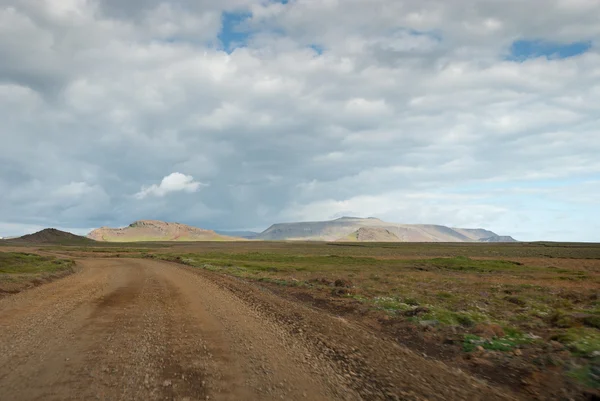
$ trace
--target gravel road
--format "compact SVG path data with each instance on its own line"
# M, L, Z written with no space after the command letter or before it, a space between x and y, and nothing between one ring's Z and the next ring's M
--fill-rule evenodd
M0 300L0 400L339 400L496 400L512 398L461 372L416 354L392 342L375 336L366 329L337 317L280 298L250 283L179 265L143 259L83 259L78 261L78 272L68 277Z

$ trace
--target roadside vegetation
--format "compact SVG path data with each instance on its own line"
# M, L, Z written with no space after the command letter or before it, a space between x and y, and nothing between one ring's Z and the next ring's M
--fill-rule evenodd
M28 274L51 273L59 271L72 269L75 263L71 260L63 259L59 259L49 256L41 256L27 253L11 252L0 252L0 274Z
M20 292L24 289L44 283L64 276L70 274L74 271L75 261L68 259L63 259L50 256L42 256L28 253L16 252L0 252L0 296L8 294Z
M550 368L561 371L564 379L591 390L600 388L600 263L598 247L553 247L538 245L536 250L510 245L504 249L498 245L492 246L413 245L408 251L395 244L370 244L363 246L288 244L283 249L274 244L272 249L252 250L250 244L232 251L219 252L214 249L192 252L174 252L167 250L156 253L145 253L144 257L166 260L259 282L278 291L339 313L350 310L361 316L376 316L388 332L430 351L438 344L440 348L451 347L459 351L462 362L469 364L476 370L495 364L498 369L544 371ZM575 258L578 249L584 249L585 259ZM565 254L563 258L538 255L553 253ZM439 255L464 251L469 255ZM526 253L534 256L505 256L512 252L520 255ZM316 252L307 252L312 247Z

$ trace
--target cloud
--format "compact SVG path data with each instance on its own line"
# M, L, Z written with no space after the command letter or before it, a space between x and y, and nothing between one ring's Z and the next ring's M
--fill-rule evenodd
M141 191L135 194L136 199L143 199L154 196L157 197L163 197L169 193L178 192L183 192L192 193L197 192L202 188L209 185L194 181L193 177L189 175L186 175L176 172L163 178L159 185L154 184L148 187L142 187Z
M598 240L599 219L585 200L599 199L599 186L580 183L600 180L600 124L598 70L600 63L600 3L592 0L531 0L526 2L491 0L397 0L297 1L225 0L217 2L140 0L59 1L5 0L0 7L0 211L2 227L60 226L65 227L123 226L138 218L161 218L211 228L264 228L279 220L323 218L347 211L402 222L443 223L451 225L478 225L523 239ZM554 191L533 194L515 190L550 184L557 184ZM173 171L184 171L186 175L170 175L157 184L157 178ZM210 191L199 192L203 182L211 183Z

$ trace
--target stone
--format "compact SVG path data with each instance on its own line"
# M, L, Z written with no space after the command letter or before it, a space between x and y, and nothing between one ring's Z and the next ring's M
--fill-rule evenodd
M337 287L350 288L353 286L351 281L346 279L336 279L334 283L334 286Z
M473 358L471 361L472 364L479 366L493 367L494 365L494 363L493 362L486 359L477 358Z
M439 325L441 323L437 320L421 320L423 321L419 321L419 325L423 327L434 327Z
M417 316L421 314L424 314L429 312L429 310L427 307L421 306L417 306L419 307L416 307L406 311L404 314L406 316L412 317L413 316Z

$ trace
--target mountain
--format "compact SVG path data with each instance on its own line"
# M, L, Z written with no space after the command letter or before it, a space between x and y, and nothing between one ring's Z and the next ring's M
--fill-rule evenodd
M237 238L221 235L211 230L206 230L178 223L172 223L153 220L141 220L133 223L127 227L123 228L110 228L104 227L94 230L88 234L88 238L99 241L114 242L131 242L154 241L226 241L241 240Z
M10 239L4 239L5 242L13 244L75 244L88 244L96 242L91 239L81 236L51 228L37 232L37 233L25 235L21 237Z
M214 230L216 233L222 235L235 237L249 239L253 239L257 237L260 233L252 231L236 231L218 230Z
M399 242L400 240L396 235L387 229L382 227L361 227L356 231L352 233L345 238L340 239L340 241L346 241L369 242Z
M391 223L375 218L342 217L331 221L306 222L274 224L255 238L265 240L300 240L323 241L370 241L393 242L478 242L488 239L502 239L498 242L511 242L516 241L509 236L500 236L490 231L481 229L473 229L451 228L439 225L415 225ZM361 230L361 228L369 228L369 230Z
M486 238L482 238L477 241L482 242L501 242L503 243L508 242L517 242L516 240L509 236L492 235L492 236Z
M455 228L453 227L452 229L457 232L471 239L478 241L482 239L494 237L498 235L491 231L483 229L471 229Z

